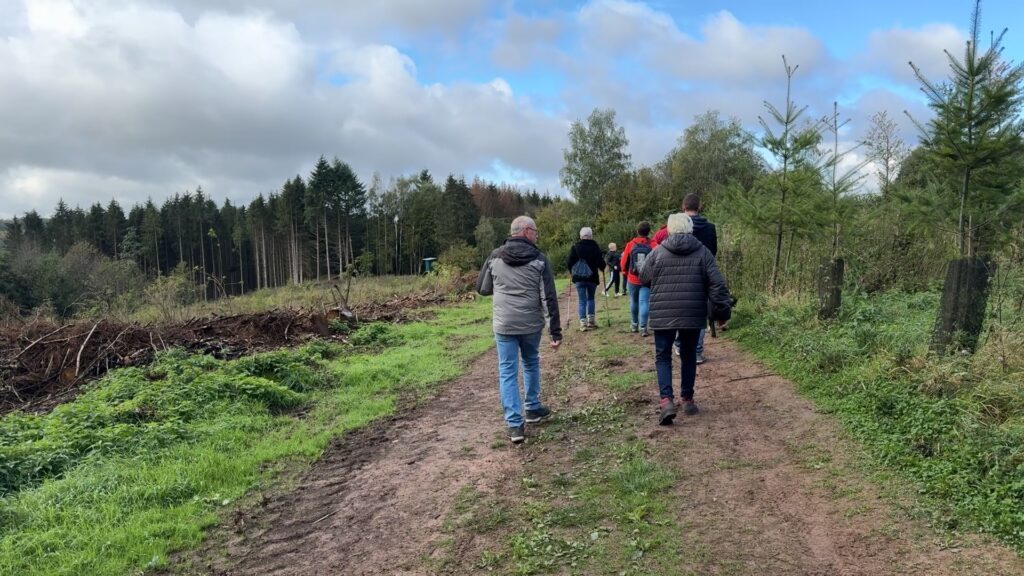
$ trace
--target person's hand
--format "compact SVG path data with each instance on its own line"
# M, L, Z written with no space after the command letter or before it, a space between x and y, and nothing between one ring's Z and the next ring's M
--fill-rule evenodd
M717 323L718 330L723 331L727 330L728 325L728 321L716 320L716 325Z
M557 350L561 344L561 340L551 340L550 345L553 350Z

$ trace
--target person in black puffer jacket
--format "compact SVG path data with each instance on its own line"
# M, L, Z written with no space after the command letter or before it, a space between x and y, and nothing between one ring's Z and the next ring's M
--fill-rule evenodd
M723 276L718 269L713 255L692 233L694 224L688 215L680 213L671 215L668 220L669 236L648 256L640 275L641 284L651 288L649 325L655 334L656 367L660 396L659 424L671 424L676 414L672 383L672 345L678 334L681 341L681 398L685 414L694 415L698 410L693 400L696 371L696 347L701 328L706 327L709 300L715 321L726 322L731 314L731 298Z
M572 276L571 280L576 286L578 297L578 312L581 331L597 327L595 316L596 312L596 290L600 280L599 272L604 271L605 263L600 247L593 239L593 230L589 227L583 227L580 231L580 240L570 250L567 264Z

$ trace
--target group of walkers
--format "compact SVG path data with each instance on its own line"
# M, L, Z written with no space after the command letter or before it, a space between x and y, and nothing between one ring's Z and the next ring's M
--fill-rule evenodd
M660 397L658 421L664 426L672 423L678 412L672 380L672 351L681 358L679 407L689 416L699 412L693 398L697 364L702 363L704 334L708 321L724 323L731 317L732 298L716 263L717 239L715 227L700 214L700 197L691 193L683 199L682 212L671 214L652 239L650 222L638 222L635 235L619 254L614 242L603 255L590 227L580 229L580 240L571 248L567 263L578 297L577 313L581 332L596 327L596 295L603 271L610 272L602 293L629 294L631 332L654 337L656 371ZM542 331L546 321L552 348L557 350L563 338L552 265L536 246L538 232L534 220L526 215L513 220L508 239L488 256L479 276L476 289L481 295L494 295L492 324L498 353L499 390L510 440L514 443L525 441L525 424L540 422L552 413L540 400L539 351ZM518 384L520 358L523 365L523 386L525 393L525 411Z

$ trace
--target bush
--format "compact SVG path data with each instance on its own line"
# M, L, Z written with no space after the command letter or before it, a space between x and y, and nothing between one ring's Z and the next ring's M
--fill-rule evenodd
M391 346L401 343L402 337L397 333L392 325L379 322L374 322L360 327L354 332L349 340L350 343L357 346L368 346L372 345Z
M477 249L470 246L463 240L451 246L442 253L438 259L438 265L447 268L457 270L460 274L475 270L480 266L480 258Z
M175 320L181 307L190 303L195 299L196 287L186 266L182 262L171 274L156 278L145 290L147 301L158 310L162 319L166 321Z

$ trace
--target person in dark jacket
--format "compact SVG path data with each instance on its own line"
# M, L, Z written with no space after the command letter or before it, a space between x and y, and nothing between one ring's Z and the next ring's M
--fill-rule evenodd
M655 335L656 367L660 396L659 424L670 425L676 415L672 382L672 345L677 336L681 339L681 402L685 414L694 415L699 411L693 399L696 373L696 346L700 330L706 326L709 299L715 320L721 322L728 320L731 314L731 299L724 279L710 250L692 234L693 222L688 215L680 213L669 216L668 225L669 235L648 257L641 271L641 283L651 289L649 324Z
M546 317L552 347L556 351L562 340L559 310L552 269L545 255L536 247L537 231L535 222L529 216L521 216L512 221L509 238L489 255L478 277L476 289L482 296L494 295L492 324L498 356L499 390L510 440L514 443L521 443L525 438L525 423L539 422L550 416L551 411L540 402L540 375L539 348ZM523 380L525 391L525 416L521 413L522 403L518 382L520 355L523 363Z
M608 272L608 278L604 286L604 295L607 295L609 288L613 288L613 292L614 298L625 294L625 281L622 282L622 287L620 293L620 264L621 254L617 249L616 243L609 243L605 259Z
M693 223L693 234L717 259L717 233L715 225L702 216L700 212L702 206L700 196L694 193L690 193L685 196L682 203L683 214L689 215ZM696 354L697 364L701 364L705 362L704 351L704 342L706 330L702 329L699 335ZM655 240L659 243L668 236L667 227L663 227L655 236ZM678 339L674 347L676 355L679 356L681 343Z
M581 331L597 327L595 316L596 312L596 290L600 282L599 272L605 270L605 263L599 246L593 239L593 230L589 227L584 227L579 231L580 239L570 250L568 258L568 268L572 276L571 280L576 286L578 297L578 312Z

